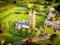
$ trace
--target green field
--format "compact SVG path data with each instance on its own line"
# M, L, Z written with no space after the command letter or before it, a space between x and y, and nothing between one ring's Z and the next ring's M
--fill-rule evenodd
M25 12L29 11L24 7L20 7L16 6L16 7L10 9L2 12L0 13L1 17L0 15L0 20L5 19L6 19L6 22L7 20L10 26L11 27L13 27L10 29L14 29L13 25L14 25L17 20L20 20L18 21L23 20L29 21L29 15L24 13ZM45 16L41 15L36 15L36 27L38 27L42 26L45 19ZM18 12L16 11L23 12L23 14L17 14L14 12ZM47 28L47 31L49 34L48 30L53 30L49 28Z
M5 19L6 19L6 22L7 20L10 24L10 22L14 22L18 20L24 20L28 21L29 19L29 15L27 14L16 14L15 12L19 11L23 11L23 12L27 11L27 9L23 7L15 7L13 8L8 10L0 13L1 17L0 15L0 20ZM45 20L44 16L40 15L36 15L36 22L38 26L38 23L44 20Z
M60 31L58 30L59 26L58 28L59 24L56 23L58 23L60 22L60 17L59 13L60 9L60 0L0 0L0 45L21 45L22 42L22 45L26 45L24 44L29 45L60 45ZM27 22L29 22L29 28L27 28L28 23L23 22L18 24L17 25L18 21L24 21L25 20ZM55 24L54 26L55 22L56 24L57 25L55 28ZM48 21L45 20L47 19ZM45 22L46 21L46 24ZM50 21L52 22L49 22ZM31 23L33 24L30 24Z
M9 31L11 31L11 32L9 32L7 34L4 34L2 36L4 39L8 40L8 42L13 42L18 40L21 40L24 37L24 34L25 34L24 31L18 31L18 30L16 30L14 28L15 27L15 22L19 20L20 21L20 20L26 20L26 21L29 21L29 14L24 13L26 12L29 11L25 7L19 7L17 6L8 10L7 10L0 13L0 22L1 20L5 19L6 21L8 21L9 24L9 27L10 28ZM39 15L38 14L36 15L36 22L35 23L36 23L36 27L39 27L42 26L45 19L45 16L44 15ZM48 28L47 26L46 31L49 34L53 33L53 29L52 28ZM19 11L19 12L23 12L23 14L16 14L15 12L18 12ZM22 37L20 35L22 35ZM8 38L6 38L7 36ZM14 32L12 33L12 32ZM7 35L8 34L8 35Z

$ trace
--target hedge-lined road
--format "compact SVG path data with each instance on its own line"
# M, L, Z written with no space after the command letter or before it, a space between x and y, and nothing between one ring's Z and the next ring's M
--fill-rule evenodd
M33 42L41 40L45 40L50 38L50 36L48 35L44 35L46 36L41 36L37 38L33 39ZM26 43L24 42L28 39L24 39L26 40L23 40L12 43L14 45L21 45Z

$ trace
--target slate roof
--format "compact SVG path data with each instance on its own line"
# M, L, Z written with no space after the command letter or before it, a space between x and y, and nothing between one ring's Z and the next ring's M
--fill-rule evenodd
M46 19L44 23L53 27L58 30L60 30L60 24L55 23L57 22L52 22Z
M16 24L19 25L29 25L29 22L25 22L17 21Z
M27 28L29 28L29 22L23 21L17 21L16 24L15 28L17 29L21 29L22 27Z

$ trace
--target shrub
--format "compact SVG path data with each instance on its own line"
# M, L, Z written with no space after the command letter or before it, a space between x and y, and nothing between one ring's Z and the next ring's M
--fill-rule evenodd
M7 32L9 30L9 26L8 22L4 19L2 20L1 21L1 31L3 32Z
M56 34L52 34L50 37L50 41L52 41L52 43L57 36Z
M33 38L35 38L39 36L40 34L40 30L37 28L33 29L29 29L25 32L27 32L27 36Z
M53 21L55 19L52 17L51 16L50 21Z

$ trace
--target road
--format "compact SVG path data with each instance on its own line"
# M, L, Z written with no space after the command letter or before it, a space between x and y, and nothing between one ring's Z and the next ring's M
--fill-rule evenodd
M50 38L50 36L46 35L45 36L41 36L37 38L35 38L34 37L33 42L41 40L45 40ZM22 40L12 43L14 45L20 45L25 44L25 42L27 39L23 40Z

